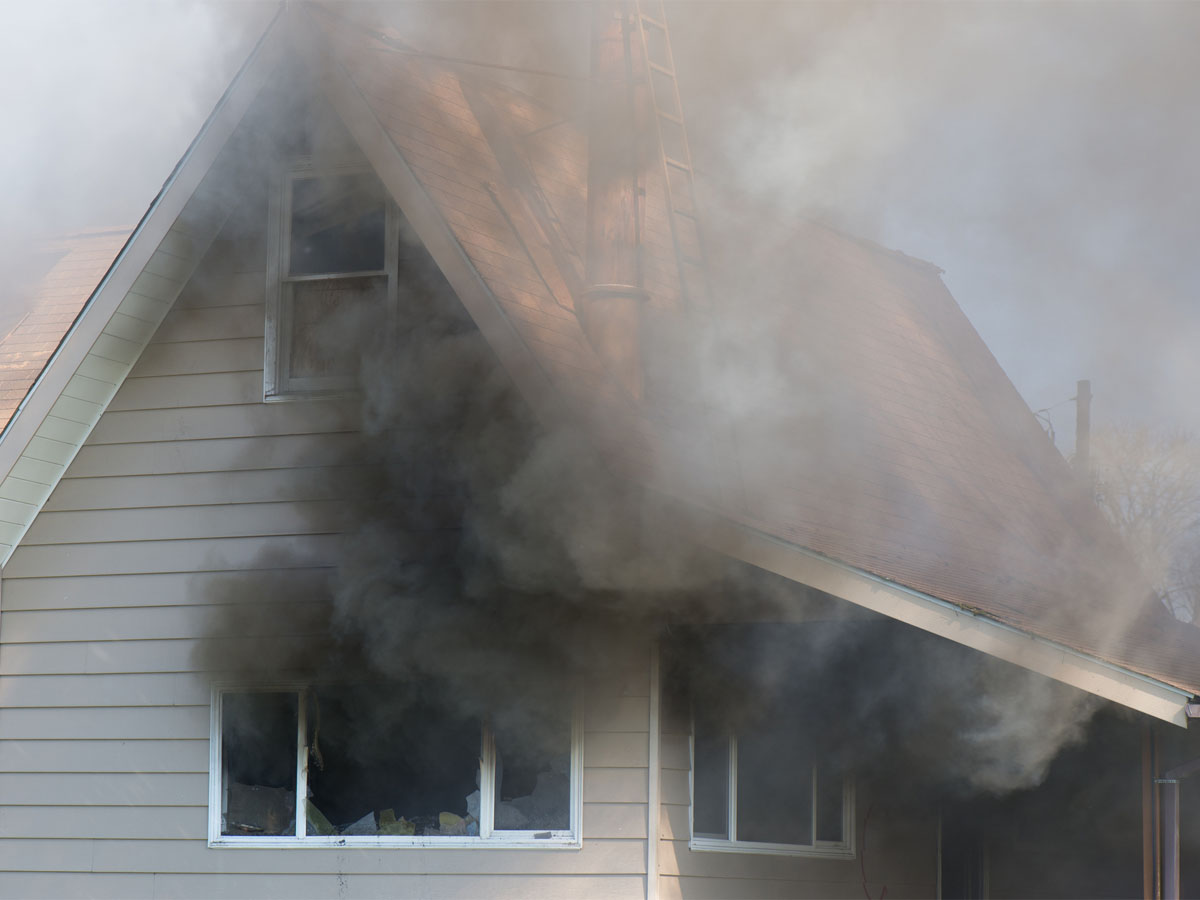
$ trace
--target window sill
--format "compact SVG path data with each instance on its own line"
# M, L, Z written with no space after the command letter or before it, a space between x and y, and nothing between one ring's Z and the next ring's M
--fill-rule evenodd
M326 388L277 390L269 393L264 389L263 403L273 403L328 399L361 399L361 394L357 387L348 384L341 386Z
M240 837L224 836L208 839L209 848L234 849L270 848L283 849L357 848L434 850L439 849L540 849L577 850L582 848L582 839L568 833L553 833L549 838L533 838L532 833L518 834L510 838L448 837L411 838L388 836L317 836L300 839L289 836Z
M731 841L713 838L692 838L689 842L689 849L695 851L771 855L850 860L856 858L854 847L845 845L807 846L752 842Z

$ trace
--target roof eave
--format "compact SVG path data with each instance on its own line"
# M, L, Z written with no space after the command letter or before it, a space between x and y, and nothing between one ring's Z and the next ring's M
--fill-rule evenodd
M693 508L683 516L693 537L712 549L862 607L1035 672L1129 708L1182 727L1187 727L1189 702L1193 695L1188 691L1020 629L825 556L714 513L697 513Z

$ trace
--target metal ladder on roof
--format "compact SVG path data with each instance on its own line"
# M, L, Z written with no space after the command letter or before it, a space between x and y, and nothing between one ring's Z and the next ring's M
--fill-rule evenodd
M703 309L711 305L711 297L704 242L695 199L694 176L667 25L662 0L635 0L636 17L643 47L648 87L664 167L666 194L673 242L680 271L681 289L685 302Z

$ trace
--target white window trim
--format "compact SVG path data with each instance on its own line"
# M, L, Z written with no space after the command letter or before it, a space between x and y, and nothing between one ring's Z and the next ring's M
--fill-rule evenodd
M291 349L285 340L291 329L291 304L286 300L290 284L307 281L333 280L384 275L387 279L386 307L390 318L396 308L399 249L399 214L394 202L384 192L385 216L385 257L383 270L292 276L288 274L290 267L292 182L297 179L352 174L375 173L371 167L360 162L315 165L311 159L302 158L276 176L270 191L266 252L266 315L264 333L264 402L275 402L350 394L353 390L353 379L343 376L330 376L325 378L287 379L286 374Z
M213 684L211 693L208 818L208 846L224 848L340 848L353 847L443 849L483 848L516 849L580 849L582 844L583 772L584 727L581 696L577 693L573 701L571 732L570 797L570 828L566 830L499 831L494 829L495 789L494 775L495 747L490 728L484 725L481 752L480 781L480 832L479 836L307 835L301 786L306 785L308 757L305 692L313 686L305 683L291 683L249 686L243 683ZM222 791L221 724L223 698L229 693L294 693L298 694L297 727L296 835L244 836L221 834Z
M737 839L737 737L731 732L728 737L727 833L730 838L720 838L696 836L694 821L695 791L695 728L694 721L689 742L690 756L689 779L689 848L696 851L728 852L847 859L856 858L854 819L855 793L853 779L843 778L842 825L844 840L838 842L816 841L817 789L817 765L812 766L813 790L813 802L811 811L813 843L805 845L767 842L742 841Z

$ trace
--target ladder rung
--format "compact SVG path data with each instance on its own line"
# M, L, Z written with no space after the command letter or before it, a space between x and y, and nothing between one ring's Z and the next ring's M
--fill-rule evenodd
M654 62L647 60L647 64L650 69L673 79L676 77L673 70Z
M690 218L694 220L698 221L698 217L694 211L679 207L673 207L672 211L676 214Z
M681 116L660 110L656 110L656 115L682 127L685 124Z
M643 25L648 25L663 31L666 32L666 25L665 23L654 18L647 14L642 13L641 18Z
M664 155L664 159L667 165L685 172L691 175L691 168L689 164Z

